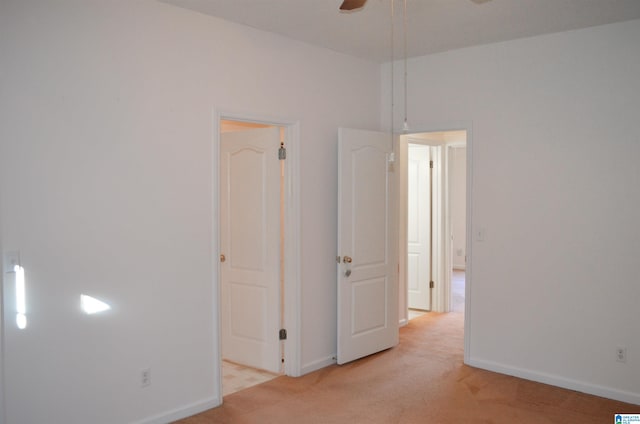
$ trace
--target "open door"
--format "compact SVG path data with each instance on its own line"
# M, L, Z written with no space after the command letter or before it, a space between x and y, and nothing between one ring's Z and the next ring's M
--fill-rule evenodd
M280 131L277 126L222 134L220 148L220 260L222 327L222 358L242 364L276 373L280 371L280 343L278 335L280 324L280 165L278 158L278 149L280 145Z
M433 163L431 159L431 146L409 143L408 148L407 219L407 268L408 308L426 311L431 311L431 298L430 281L432 281L432 225L433 227L431 172Z
M338 210L338 265L337 270L338 326L337 363L342 364L394 346L398 343L397 229L396 216L396 203L392 197L397 194L392 141L389 134L342 128L339 131Z

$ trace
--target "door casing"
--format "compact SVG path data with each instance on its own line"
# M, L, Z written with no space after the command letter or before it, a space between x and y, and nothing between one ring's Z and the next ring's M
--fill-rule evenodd
M287 339L284 344L284 374L295 377L300 375L300 306L301 302L300 273L300 200L299 132L299 121L267 116L261 116L222 110L214 110L212 120L212 157L213 169L211 177L214 194L212 198L212 280L214 309L212 313L213 326L216 330L214 337L214 351L216 355L213 379L220 397L218 404L222 404L222 371L220 269L219 263L220 247L220 215L219 211L220 201L219 183L220 155L220 124L222 120L242 121L284 127L287 151L285 163L284 240L285 245L284 294L284 322L287 333Z
M403 135L408 136L415 134L457 131L466 131L466 250L467 258L465 274L465 307L464 330L464 362L469 363L471 332L470 319L472 303L473 257L472 251L473 217L473 127L471 122L457 122L450 124L415 126L410 133ZM408 323L406 291L407 284L406 255L406 233L403 229L406 225L406 205L401 205L406 198L406 191L403 198L403 185L406 190L407 178L407 143L402 141L398 147L399 156L400 180L399 224L400 228L399 247L399 281L400 287L399 322L401 326ZM439 263L444 270L452 264L451 249L451 240L445 235L450 233L443 230L451 227L449 210L447 201L445 201L442 233L443 237L442 249L444 254ZM434 290L434 309L439 311L440 305L451 305L451 283L450 278L444 280L440 287L436 286ZM443 145L443 154L442 162L445 167L448 161L445 154L447 149ZM444 180L442 186L446 188L448 184ZM404 298L401 293L405 293Z

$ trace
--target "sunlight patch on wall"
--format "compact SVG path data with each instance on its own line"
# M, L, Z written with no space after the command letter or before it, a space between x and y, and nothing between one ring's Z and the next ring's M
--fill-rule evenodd
M94 314L106 311L111 309L110 305L100 300L88 295L81 294L80 298L82 310L87 314Z
M25 329L27 325L26 310L26 300L25 279L24 268L19 265L14 265L15 279L16 314L16 324L19 329Z

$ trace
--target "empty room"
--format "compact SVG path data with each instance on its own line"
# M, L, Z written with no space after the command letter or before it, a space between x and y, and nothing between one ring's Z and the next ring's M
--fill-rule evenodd
M561 422L554 401L570 412L565 422L596 422L596 417L640 413L640 281L638 277L640 189L640 2L633 0L369 0L340 11L343 0L1 0L0 5L0 238L2 289L0 392L2 424L84 423L265 422ZM407 200L401 189L410 170L401 137L450 132L465 134L464 143L419 141L433 154L432 187L431 276L423 282L431 300L417 307L424 316L408 320ZM248 343L235 345L235 352L259 354L275 380L226 397L222 369L232 338ZM449 189L452 151L464 151L464 223L465 235L453 236ZM270 147L226 145L225 122L240 122L247 133L273 127ZM492 384L505 379L507 385L545 385L554 400L542 401L535 388L517 392L529 408L521 416ZM452 380L421 379L450 356L457 355ZM266 267L273 271L273 287L259 288L251 279ZM454 267L465 270L464 301L455 289ZM258 188L269 169L276 171L273 192ZM402 364L415 366L415 373L384 373ZM437 337L455 326L457 334L438 347ZM461 378L469 384L464 393L452 389ZM265 392L282 396L266 405ZM331 388L355 398L331 396ZM250 408L265 406L259 419ZM391 357L390 368L374 365ZM321 408L312 399L333 401ZM414 389L401 397L397 387Z

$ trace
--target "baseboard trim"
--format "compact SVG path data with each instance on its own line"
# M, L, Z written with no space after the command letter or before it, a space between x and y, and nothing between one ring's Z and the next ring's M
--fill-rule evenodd
M169 411L132 423L133 424L167 424L205 411L220 406L222 403L220 397L216 396Z
M475 359L471 358L467 364L474 367L529 380L541 383L602 397L632 404L640 405L640 393L629 392L609 387L597 385L550 374L510 366L490 361Z
M335 354L324 358L323 358L302 366L301 371L301 376L315 371L334 364L337 362Z

